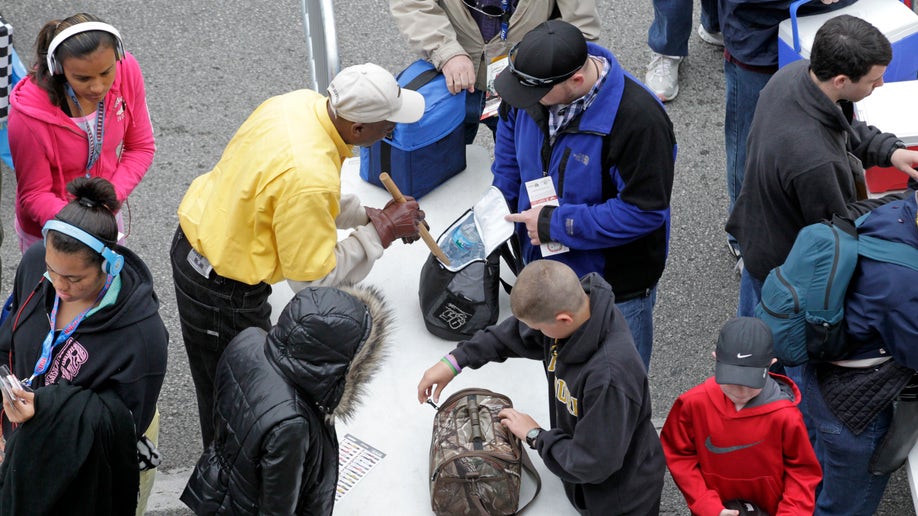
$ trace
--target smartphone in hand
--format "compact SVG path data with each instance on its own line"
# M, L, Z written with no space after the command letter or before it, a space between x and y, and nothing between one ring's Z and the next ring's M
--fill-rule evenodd
M3 397L11 403L19 400L17 396L14 394L13 387L20 384L18 379L11 372L6 365L0 365L0 390L2 393Z

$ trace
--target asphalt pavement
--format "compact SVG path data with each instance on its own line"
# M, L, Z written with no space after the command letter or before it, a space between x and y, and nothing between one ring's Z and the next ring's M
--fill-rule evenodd
M160 448L165 458L148 514L188 514L176 500L187 474L201 452L194 393L179 328L172 287L168 250L177 222L176 209L189 183L212 168L235 130L261 101L273 95L310 86L301 4L294 0L266 2L185 0L178 2L126 0L5 0L0 11L13 26L15 46L25 61L32 62L34 39L43 22L83 11L98 15L121 30L127 48L140 62L146 81L148 102L158 147L153 166L129 200L130 230L127 243L152 269L164 319L171 336L168 371L159 404L162 420ZM683 62L680 94L667 108L676 128L679 151L672 202L672 235L667 268L659 287L655 318L655 344L650 376L656 419L664 418L675 397L712 374L711 353L718 329L734 313L739 283L723 229L727 205L723 141L723 82L721 50L705 43L692 33L689 57ZM399 35L388 12L388 3L381 0L336 0L335 13L342 66L372 61L396 73L415 58ZM648 0L598 1L603 31L599 42L613 51L626 69L642 80L649 53L645 37L653 12ZM15 178L10 170L2 166L3 191L0 200L0 218L5 235L0 251L2 259L2 291L9 291L19 255L13 224ZM894 475L878 514L915 515L904 471ZM689 514L681 496L668 476L662 507L663 514ZM476 142L490 149L492 139L483 128ZM359 515L387 514L383 509L364 509ZM429 514L427 506L419 506L415 515ZM428 437L424 434L419 445L426 447Z

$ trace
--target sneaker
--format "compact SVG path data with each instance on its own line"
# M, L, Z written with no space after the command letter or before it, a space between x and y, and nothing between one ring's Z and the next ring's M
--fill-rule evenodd
M744 261L742 257L739 257L734 268L734 272L739 276L743 276L742 275L744 271Z
M698 34L701 39L705 42L712 45L722 47L724 46L724 41L723 36L721 32L709 32L702 26L704 25L699 25L698 30Z
M658 96L661 101L666 102L672 100L677 96L679 88L678 81L679 68L684 58L679 56L668 56L652 52L652 59L647 68L647 72L645 76L645 84Z
M729 251L730 251L734 258L741 258L741 252L737 242L732 240L730 236L728 235L727 243Z

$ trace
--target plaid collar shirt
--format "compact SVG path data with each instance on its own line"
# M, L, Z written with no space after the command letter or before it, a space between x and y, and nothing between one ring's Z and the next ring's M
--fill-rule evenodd
M549 116L548 125L549 131L550 143L553 145L557 135L573 120L587 109L595 99L610 70L610 64L608 60L601 56L591 56L590 57L595 64L599 65L599 77L588 93L569 104L560 104L548 107Z

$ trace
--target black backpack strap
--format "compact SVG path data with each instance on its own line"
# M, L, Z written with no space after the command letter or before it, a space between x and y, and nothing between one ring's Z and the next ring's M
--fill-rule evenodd
M435 78L436 76L441 74L435 69L429 69L421 73L404 86L405 89L416 90L425 85Z
M521 247L519 241L518 236L515 232L508 240L499 246L497 250L504 261L514 276L518 276L524 266L521 253ZM506 293L510 293L512 289L512 285L499 276L498 278Z
M380 171L392 173L391 168L391 144L384 138L379 141L380 157Z
M855 238L858 238L858 234L857 227L859 227L863 219L866 219L866 216L859 217L857 220L853 221L849 217L833 214L830 225L834 226Z

